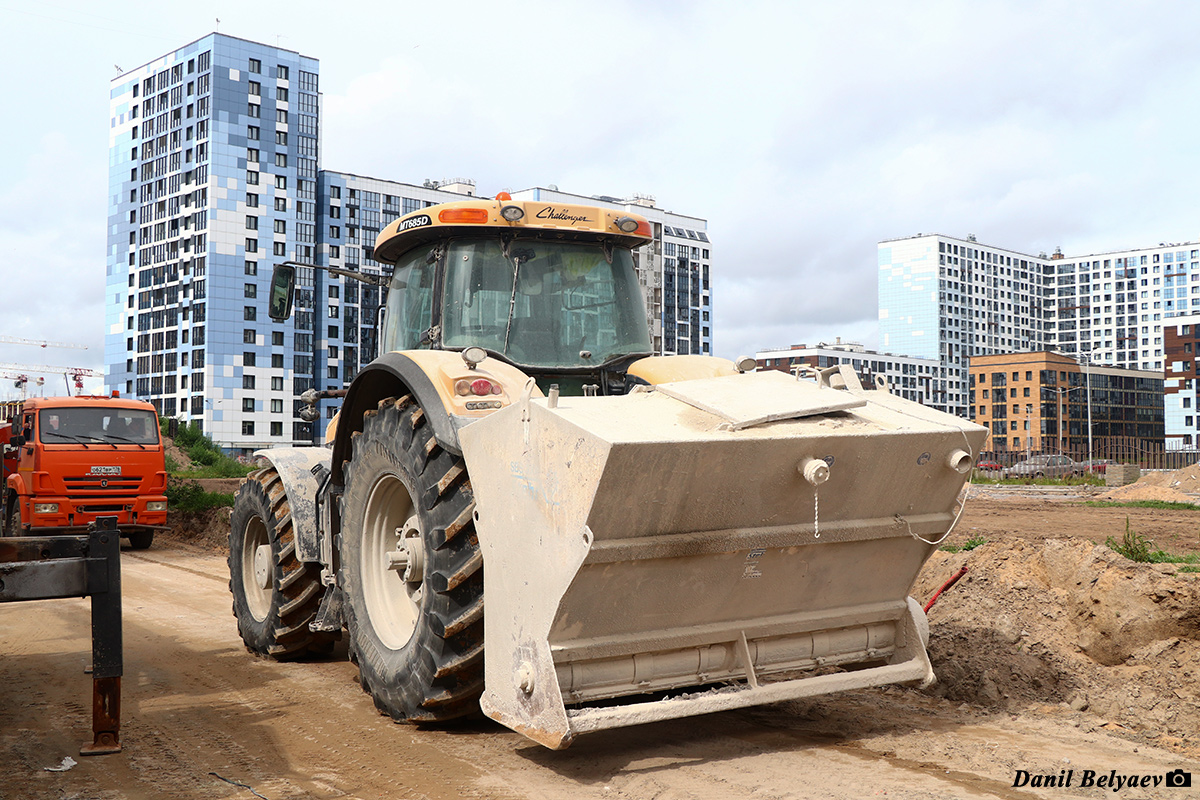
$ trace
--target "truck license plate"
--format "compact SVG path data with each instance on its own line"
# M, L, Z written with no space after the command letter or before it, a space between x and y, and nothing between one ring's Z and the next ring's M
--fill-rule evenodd
M121 467L119 466L92 466L90 469L90 474L95 475L121 475Z

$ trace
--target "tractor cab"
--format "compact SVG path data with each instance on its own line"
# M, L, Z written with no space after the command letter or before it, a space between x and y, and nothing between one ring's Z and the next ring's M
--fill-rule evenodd
M476 347L534 377L545 392L553 382L564 395L582 395L590 385L599 394L624 394L628 388L627 368L635 361L653 354L645 303L638 281L632 249L651 240L650 226L646 219L600 208L512 201L502 194L496 201L469 200L430 207L396 220L378 235L375 260L392 264L380 351L457 350ZM293 277L277 277L272 294L272 317L287 316Z

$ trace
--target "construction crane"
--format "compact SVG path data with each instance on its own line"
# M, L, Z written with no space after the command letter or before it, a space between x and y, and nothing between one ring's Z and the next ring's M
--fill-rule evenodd
M83 377L103 377L103 372L87 368L40 365L29 365L9 363L0 363L0 372L6 377L14 378L14 386L20 389L24 397L30 374L62 374L67 382L68 394L70 394L72 381L77 392L83 389ZM36 385L40 386L44 384L44 379L38 377Z
M88 346L79 344L54 342L45 340L38 340L7 336L0 335L0 343L19 344L38 346L44 349L48 347L70 349L88 349Z

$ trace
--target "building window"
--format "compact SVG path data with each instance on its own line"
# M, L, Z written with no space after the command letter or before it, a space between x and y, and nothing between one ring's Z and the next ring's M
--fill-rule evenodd
M250 58L249 61L248 72L255 74L261 74L261 60Z
M247 126L247 140L260 140L260 128L256 126Z
M338 379L338 367L335 365L328 365L328 378L333 379Z
M258 104L252 103L248 104L248 108L247 113L249 117L254 118L259 118L261 115L261 108Z
M273 242L273 254L276 256L286 256L286 242Z
M272 413L283 413L283 399L272 399L270 402L270 409Z
M253 276L257 274L257 263L253 261L247 260L244 266L244 271L246 275Z
M252 283L244 283L244 297L249 298L255 298L257 294L257 288L256 284Z
M270 424L270 436L283 436L283 421L272 421Z
M275 197L275 210L281 212L286 212L288 207L288 202L286 197Z
M252 208L257 208L259 205L259 196L254 193L247 193L246 198L246 203L247 207Z
M288 143L288 136L287 132L283 131L277 131L275 135L276 144L286 146Z
M246 397L242 401L242 412L253 412L255 409L255 402L253 398Z
M254 81L249 81L248 85L249 89L249 94L252 96L261 96L261 83Z
M275 346L284 346L284 333L281 331L274 331L272 334L272 344Z
M276 91L277 100L280 102L288 102L288 89L280 87Z
M328 314L329 318L336 319L339 315L339 307L336 305L330 305L328 308Z
M275 184L276 188L286 190L287 186L287 177L282 175L276 175L275 178Z
M286 234L287 230L287 225L285 220L279 219L274 220L274 232L281 234Z
M255 389L255 375L243 375L243 389L251 390Z
M276 153L275 158L275 166L282 168L287 168L287 158L286 154L280 153Z
M244 320L249 321L256 321L256 308L253 306L244 306Z
M249 185L259 185L259 173L256 171L248 171L246 175L246 183Z
M289 76L289 67L282 65L277 65L277 78L280 80L288 80Z
M243 352L243 366L256 366L256 354L253 352Z
M258 226L258 218L255 216L251 216L247 215L245 219L245 225L246 229L251 230L257 230Z
M249 238L245 240L245 252L250 253L257 252L257 239L249 239Z
M242 435L254 435L254 427L255 423L252 421L242 421Z
M287 124L287 110L281 109L276 110L276 119L277 123L283 124Z
M254 344L256 340L256 331L253 329L244 329L243 334L243 342L249 344Z

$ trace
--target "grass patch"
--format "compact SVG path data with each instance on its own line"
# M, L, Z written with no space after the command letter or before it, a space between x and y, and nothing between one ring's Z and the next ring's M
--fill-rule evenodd
M972 484L1005 485L1034 485L1057 486L1101 486L1105 485L1103 477L1091 474L1082 476L1044 477L1040 478L1032 477L1022 477L1004 478L976 470L971 479Z
M1178 572L1183 573L1200 573L1200 566L1196 565L1189 564L1180 567Z
M945 545L938 549L949 553L968 552L986 543L987 539L981 536L969 538L963 545Z
M186 513L194 513L214 508L234 506L234 495L230 493L209 492L193 481L178 480L173 477L169 482L165 493L167 498L169 508Z
M1122 507L1145 508L1168 510L1185 510L1196 511L1200 510L1200 506L1187 502L1152 500L1136 500L1128 501L1096 500L1094 501L1083 501L1082 505L1093 507Z
M1176 555L1155 548L1154 543L1132 530L1128 516L1126 522L1126 528L1122 541L1118 542L1111 536L1107 538L1106 545L1115 552L1132 561L1140 563L1156 563L1195 564L1200 561L1200 554Z
M245 464L227 455L213 442L211 438L203 433L196 422L186 426L180 426L174 440L175 445L185 452L192 463L192 467L185 471L171 458L167 456L167 470L171 475L190 478L231 478L244 477L254 470L254 465ZM163 416L160 420L160 428L164 437L168 436L168 419Z

